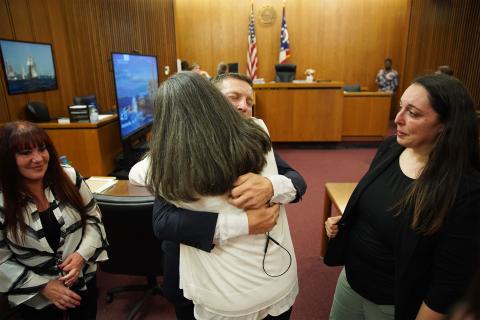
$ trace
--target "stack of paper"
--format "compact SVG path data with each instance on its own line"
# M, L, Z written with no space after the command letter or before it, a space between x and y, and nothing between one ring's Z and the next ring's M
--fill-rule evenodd
M92 193L101 193L116 184L117 181L115 177L99 176L93 176L86 180L86 182Z

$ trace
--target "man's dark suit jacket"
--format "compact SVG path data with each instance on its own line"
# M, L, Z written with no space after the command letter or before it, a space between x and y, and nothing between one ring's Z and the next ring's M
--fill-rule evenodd
M440 231L431 236L421 236L409 227L412 215L412 210L408 210L402 217L403 225L394 249L395 263L394 293L395 301L395 319L415 319L423 300L433 310L442 313L447 313L452 304L462 297L476 267L476 258L479 251L478 242L480 215L480 172L472 170L462 180L455 202L446 219ZM396 135L386 139L379 148L368 171L355 189L339 222L339 232L336 237L329 240L324 262L330 266L344 265L344 256L349 240L349 231L355 220L355 207L360 196L369 184L373 181L394 161L399 161L399 157L404 148L396 142Z
M196 211L191 211L186 209L178 208L162 199L157 198L153 210L153 227L156 237L163 240L162 247L164 255L164 281L163 286L164 294L173 304L182 303L184 300L182 292L179 288L179 243L191 246L204 251L210 252L214 246L213 241L218 215L217 213ZM306 191L306 184L302 176L296 171L276 153L274 153L279 174L285 176L290 179L296 190L296 197L293 202L298 202Z

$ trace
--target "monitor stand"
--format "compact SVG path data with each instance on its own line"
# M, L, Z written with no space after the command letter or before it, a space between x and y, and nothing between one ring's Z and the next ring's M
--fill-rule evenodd
M117 179L128 180L128 174L132 166L141 160L144 155L148 150L148 143L143 139L137 143L133 146L127 141L123 141L123 153L116 157L116 165L118 169L111 173L110 175L117 177Z

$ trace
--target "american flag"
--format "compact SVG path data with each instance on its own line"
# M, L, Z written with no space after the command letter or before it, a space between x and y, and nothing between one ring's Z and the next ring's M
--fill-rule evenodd
M285 62L290 56L289 39L286 20L285 11L285 7L283 7L282 14L282 20L280 36L280 44L279 63L281 64Z
M248 39L247 65L247 73L253 81L257 78L257 66L258 60L257 55L256 40L254 20L254 16L253 3L251 5L251 10L249 26Z

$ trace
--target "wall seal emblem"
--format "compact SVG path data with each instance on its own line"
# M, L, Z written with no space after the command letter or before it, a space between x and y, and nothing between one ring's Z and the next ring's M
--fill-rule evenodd
M260 23L266 26L271 25L275 22L276 18L276 14L275 10L272 6L268 5L261 7L258 14Z

